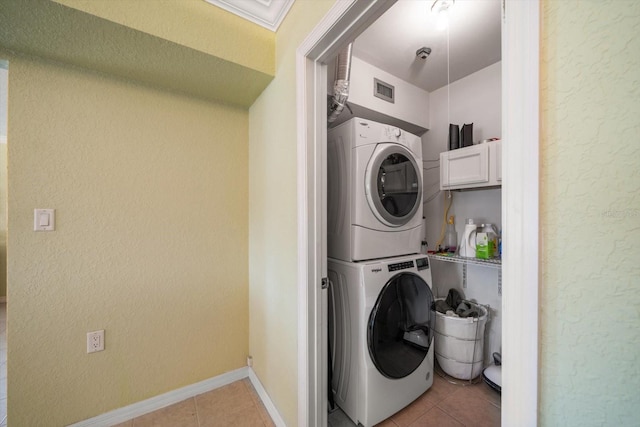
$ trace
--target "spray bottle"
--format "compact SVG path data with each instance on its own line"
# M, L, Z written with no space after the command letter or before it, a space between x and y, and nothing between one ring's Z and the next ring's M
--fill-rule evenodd
M456 253L457 247L457 233L455 229L454 221L454 217L452 214L449 218L445 235L444 244L444 248L445 252L452 253Z

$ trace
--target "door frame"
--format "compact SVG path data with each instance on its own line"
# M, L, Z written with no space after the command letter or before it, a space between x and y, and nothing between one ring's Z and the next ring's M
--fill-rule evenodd
M503 229L502 304L503 320L502 325L503 387L501 411L502 425L536 426L537 422L538 394L539 184L539 55L540 0L516 1L504 0L503 5L502 44L502 106L503 164L502 207ZM326 97L327 93L326 64L348 42L352 40L394 4L396 0L338 0L299 47L296 53L298 187L298 425L326 426L326 354L322 349L326 334L326 320L321 316L327 293L321 287L322 278L326 276Z

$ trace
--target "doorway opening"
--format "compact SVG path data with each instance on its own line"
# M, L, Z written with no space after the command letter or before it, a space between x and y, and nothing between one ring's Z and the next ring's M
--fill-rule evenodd
M503 227L503 360L503 380L502 425L535 425L537 419L538 289L538 136L539 1L527 2L507 2L503 11L502 74L502 136L506 143L502 153L503 193L502 213ZM349 2L337 2L300 47L297 54L298 116L298 141L299 163L298 173L299 229L299 425L326 426L326 298L326 290L322 290L322 278L326 277L326 88L327 64L339 51L392 6L394 2L353 0Z

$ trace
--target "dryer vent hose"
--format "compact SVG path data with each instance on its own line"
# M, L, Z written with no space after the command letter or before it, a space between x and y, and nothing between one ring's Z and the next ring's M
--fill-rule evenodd
M336 120L344 108L348 99L349 91L350 77L351 61L352 43L351 43L339 53L336 63L336 70L333 90L333 94L328 107L328 122L331 123Z

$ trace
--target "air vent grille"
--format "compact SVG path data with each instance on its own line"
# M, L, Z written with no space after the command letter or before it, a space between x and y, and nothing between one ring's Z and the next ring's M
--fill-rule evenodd
M395 90L394 86L384 82L374 77L374 96L389 102L394 103L395 97Z

